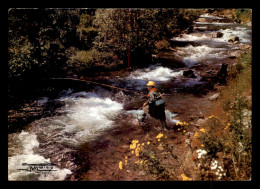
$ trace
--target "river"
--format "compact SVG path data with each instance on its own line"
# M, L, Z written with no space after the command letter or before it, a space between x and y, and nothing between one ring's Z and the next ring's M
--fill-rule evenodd
M10 132L8 135L8 180L66 180L78 170L82 168L83 163L78 160L84 160L84 157L78 157L78 152L85 143L94 143L100 139L105 132L124 124L126 121L133 124L137 124L136 118L141 112L140 108L146 97L136 95L118 90L114 90L100 86L91 86L86 90L73 89L73 87L62 90L54 96L43 95L20 111L26 112L29 108L31 113L40 113L40 115L45 115L34 120L25 126L18 132ZM128 71L121 71L115 72L108 76L101 78L109 84L132 91L137 91L143 93L147 93L146 88L146 83L150 80L155 81L158 87L166 97L170 97L172 93L180 93L186 89L193 89L193 87L203 85L206 81L202 80L201 73L207 69L219 70L223 62L227 61L231 53L240 49L240 47L246 44L251 44L251 29L231 21L231 20L206 14L200 16L200 18L204 18L205 22L194 22L194 32L187 34L183 34L177 37L172 38L171 41L175 50L169 53L174 54L174 60L182 62L185 66L178 68L173 68L168 64L164 64L159 61L157 63L145 68ZM31 164L50 163L55 163L55 171L51 171L44 175L43 172L20 170L28 168L23 163ZM172 112L171 108L166 108L167 123L170 125L178 122L175 118L177 112ZM183 72L191 69L195 75L192 77L184 77ZM228 42L232 35L239 37L239 43ZM14 116L15 111L10 110L8 113L8 121ZM217 32L221 33L221 37L214 36ZM52 109L51 113L47 114L45 113Z

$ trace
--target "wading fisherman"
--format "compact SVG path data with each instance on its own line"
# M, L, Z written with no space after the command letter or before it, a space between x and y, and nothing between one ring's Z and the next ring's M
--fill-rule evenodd
M151 81L150 80L147 84L147 87L149 91L148 96L147 94L148 99L143 105L143 109L144 113L139 121L143 122L147 114L149 113L151 117L156 118L154 119L159 119L161 123L163 128L167 129L166 121L165 108L165 102L160 92L155 87L155 82Z

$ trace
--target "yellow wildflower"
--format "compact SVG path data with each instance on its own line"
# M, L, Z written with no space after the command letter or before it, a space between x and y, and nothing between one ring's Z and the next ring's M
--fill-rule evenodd
M196 131L194 135L195 138L199 137L199 133Z
M164 136L162 135L164 134L160 133L155 137L158 139L162 138Z
M125 156L125 165L127 165L128 158L129 157Z
M218 118L216 116L212 115L208 117L209 119L214 118Z
M184 125L188 125L188 123L184 121L183 123Z
M201 144L201 147L204 147L204 144Z
M184 182L185 181L191 181L192 179L188 177L184 174L181 174L181 176Z
M206 132L206 130L202 128L202 129L199 130L204 133Z
M140 152L142 149L140 146L140 144L138 144L135 150L135 153L138 158Z
M130 143L130 149L135 149L136 148L136 144L140 141L136 140L134 140L133 140L131 145Z
M122 165L123 167L122 162L123 161L120 161L119 164L119 169L122 170Z
M147 144L148 146L150 143L150 141L148 141Z

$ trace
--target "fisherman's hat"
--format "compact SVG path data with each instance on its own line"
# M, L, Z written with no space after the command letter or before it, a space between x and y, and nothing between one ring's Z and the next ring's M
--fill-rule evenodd
M150 80L147 84L147 86L155 86L155 82L151 81Z

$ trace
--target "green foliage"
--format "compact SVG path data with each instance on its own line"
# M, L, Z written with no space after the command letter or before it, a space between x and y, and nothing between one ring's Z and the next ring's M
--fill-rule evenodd
M95 17L94 24L98 29L98 35L95 39L94 46L97 52L104 53L108 55L115 56L119 59L127 63L129 40L129 26L130 28L130 36L131 62L139 64L147 62L151 59L151 54L156 50L155 42L162 39L162 37L168 38L179 33L181 31L190 26L192 22L199 15L192 11L188 10L170 9L97 9ZM106 64L110 64L107 56L97 56L96 61Z
M74 54L70 56L69 61L68 59L67 64L68 70L73 72L77 74L82 74L93 67L93 50L84 51L83 49L82 51L77 50Z
M31 78L36 79L42 79L42 77L53 77L54 75L63 74L67 57L64 49L70 45L76 45L78 41L77 26L79 23L79 12L77 9L73 10L53 9L10 9L8 17L9 25L9 58L8 62L9 70L9 79L17 79L24 80L26 77L29 81Z
M210 118L207 122L207 127L206 132L201 134L200 137L200 139L204 145L204 149L209 153L207 154L211 156L216 159L218 151L219 152L222 152L223 150L223 140L224 140L221 136L221 131L220 133L219 129L221 125L220 121L218 118L212 117L214 118Z
M245 23L246 22L251 22L252 20L252 10L250 9L236 9L235 12L236 16L235 14L236 20L241 21Z
M227 180L245 180L251 178L251 155L252 151L251 118L251 102L247 95L251 95L251 55L250 51L246 51L241 57L236 65L240 65L239 70L236 70L238 67L235 67L233 71L236 77L229 81L229 85L221 92L222 94L221 102L223 102L223 109L228 116L226 123L220 121L220 119L211 116L207 122L206 127L206 132L200 135L200 141L204 146L203 148L207 151L210 158L221 158L225 159L224 164L228 172L228 176Z
M20 78L29 70L35 65L38 63L36 58L32 57L34 50L34 48L30 42L28 42L28 38L24 40L21 36L20 38L14 39L10 39L9 41L9 45L8 49L9 53L8 70L8 74L9 78L17 79Z

